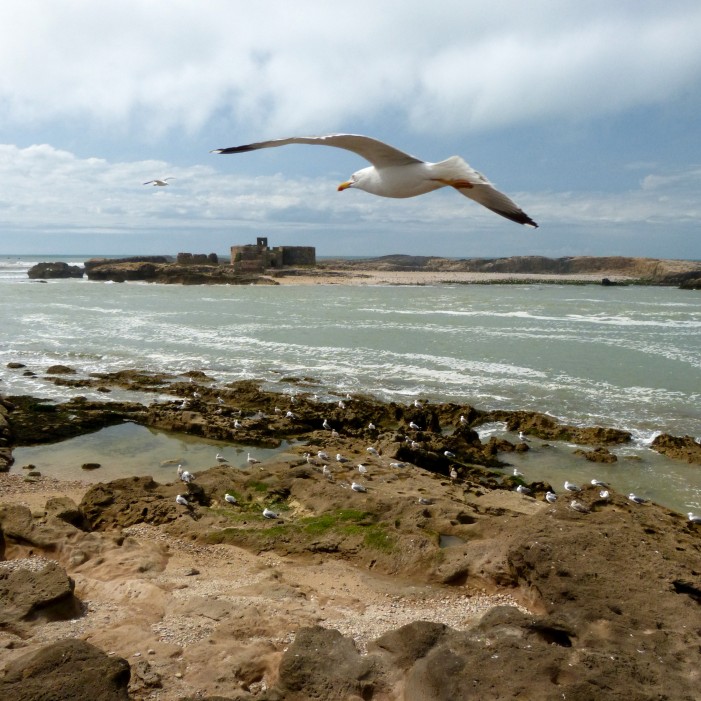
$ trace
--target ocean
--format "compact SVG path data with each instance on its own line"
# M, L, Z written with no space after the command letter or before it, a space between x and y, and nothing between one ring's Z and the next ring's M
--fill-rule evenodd
M365 393L387 400L409 402L418 397L432 402L468 403L480 409L504 408L542 411L570 424L611 426L633 432L634 444L616 449L621 459L612 466L599 466L571 456L572 446L552 445L518 458L527 479L560 479L565 471L581 480L591 475L611 482L616 489L639 491L678 510L701 509L701 469L660 457L647 447L659 432L701 437L701 294L667 287L532 284L405 286L187 286L140 283L116 284L78 280L29 281L27 269L39 260L60 260L79 265L85 257L0 257L0 393L25 394L61 399L86 392L57 387L42 378L44 368L60 362L84 373L136 369L177 373L201 369L222 384L240 379L259 379L266 387L294 394L301 386L288 378L304 379L303 389L331 399L337 393ZM6 367L13 360L38 373L33 378ZM482 433L506 434L503 426L483 426ZM114 392L110 398L152 401L155 397L126 397ZM16 449L15 458L31 456L30 449Z

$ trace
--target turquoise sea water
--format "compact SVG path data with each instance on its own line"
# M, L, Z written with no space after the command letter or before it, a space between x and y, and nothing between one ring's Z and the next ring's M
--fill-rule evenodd
M682 473L667 490L685 494L678 507L701 508L701 468L675 464L652 455L647 446L658 432L701 437L701 293L673 288L553 284L531 285L368 286L175 286L140 283L112 284L83 280L29 281L25 272L38 258L0 259L0 392L64 398L72 392L46 382L41 375L50 364L63 363L85 373L133 368L174 372L201 369L222 382L253 377L282 392L300 391L284 377L310 377L306 389L331 398L331 392L363 392L394 401L412 401L414 397L471 404L481 409L502 408L544 411L572 424L614 426L632 431L637 441L629 450L636 459L618 462L621 487L659 494L665 468ZM548 449L531 453L528 478L540 478L539 469L554 470L560 459L580 469L581 459L572 464L569 448L549 467ZM38 376L29 378L5 366L11 361L22 362Z

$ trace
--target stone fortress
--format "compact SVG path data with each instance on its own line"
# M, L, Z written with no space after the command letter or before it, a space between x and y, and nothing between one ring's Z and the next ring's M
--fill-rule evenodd
M260 273L270 268L294 267L299 266L316 266L316 260L315 247L301 246L285 246L269 247L267 237L258 237L255 244L249 244L230 246L230 264L236 273ZM197 254L180 252L177 256L176 262L181 265L220 265L219 257L215 253L205 254Z
M236 272L260 272L269 268L275 268L305 266L316 266L316 260L315 247L305 246L277 246L272 248L268 247L268 237L258 237L255 244L232 246L230 250L230 261Z

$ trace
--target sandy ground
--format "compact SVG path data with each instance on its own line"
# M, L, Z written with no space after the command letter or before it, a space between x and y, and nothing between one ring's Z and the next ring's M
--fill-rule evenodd
M21 640L9 632L0 633L0 673L9 660L48 643L68 637L85 639L111 654L122 656L132 664L132 692L134 699L170 701L197 694L224 694L243 688L254 694L274 683L279 660L301 627L316 625L333 628L354 639L361 653L366 653L368 643L388 631L418 619L440 622L459 630L472 626L485 612L497 605L519 605L508 594L484 595L377 574L328 555L282 556L272 552L255 553L230 545L208 545L166 534L162 529L143 524L123 530L126 540L119 542L114 533L82 533L64 540L51 557L58 560L75 582L75 594L82 603L85 614L78 619L33 625L30 636ZM68 496L78 503L89 485L42 477L28 484L21 475L0 474L0 502L27 504L37 516L50 496ZM161 676L160 689L140 684L138 668ZM13 545L6 554L8 560L44 557ZM218 675L210 674L214 665Z
M454 271L431 272L427 271L405 271L349 270L328 272L321 271L313 274L297 274L276 276L274 280L283 285L333 284L340 285L426 285L491 283L506 282L584 282L600 284L603 274L574 275L481 273ZM616 282L624 281L631 278L613 275L608 278Z
M78 505L91 483L78 481L65 481L45 476L27 479L21 474L0 473L0 504L5 503L21 504L27 506L33 511L42 511L48 499L52 497L66 496L72 499Z

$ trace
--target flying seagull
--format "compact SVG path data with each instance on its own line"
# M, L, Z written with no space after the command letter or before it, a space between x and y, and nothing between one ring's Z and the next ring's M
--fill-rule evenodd
M161 179L156 179L145 182L144 185L150 185L161 187L169 185L168 181L176 178L172 177L168 177Z
M454 156L437 163L425 162L376 139L365 136L352 134L334 134L325 136L284 138L213 150L212 153L233 154L292 144L325 145L349 150L369 161L371 165L352 174L349 180L338 185L338 192L352 187L379 196L395 198L406 198L421 195L449 185L460 193L500 215L518 223L536 228L537 224L507 196L494 188L487 178L470 166L460 156Z

